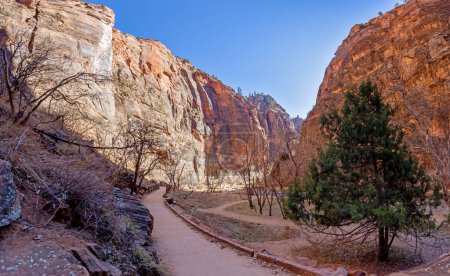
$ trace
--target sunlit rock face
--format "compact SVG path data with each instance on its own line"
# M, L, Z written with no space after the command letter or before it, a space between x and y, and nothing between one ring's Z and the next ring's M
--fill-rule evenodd
M296 117L291 119L292 123L293 122L295 129L298 132L296 133L301 133L301 129L304 122L304 119L299 117L299 116Z
M321 114L342 103L344 92L368 79L377 84L385 99L393 106L399 107L399 111L396 116L396 120L412 124L411 115L402 108L404 101L401 93L408 95L415 93L420 96L420 100L413 103L412 109L418 109L421 104L426 103L430 105L432 110L445 105L450 105L450 76L450 49L449 45L450 35L450 2L446 0L412 0L364 24L355 25L348 36L337 50L335 56L326 70L323 82L319 89L315 106L302 126L299 153L304 160L310 160L318 147L323 147L325 143L320 131L320 120ZM449 127L447 122L434 118L430 130L430 134L436 136L442 136L445 129ZM419 154L426 164L427 158ZM308 162L304 162L304 171Z
M114 12L108 8L75 0L5 0L0 5L0 25L9 30L15 29L28 30L27 35L31 45L44 41L58 46L70 57L73 73L82 70L110 76L114 81L105 86L92 88L92 92L101 95L100 101L86 102L84 109L85 113L101 121L103 126L95 128L88 133L90 138L105 137L105 132L114 133L129 118L143 119L162 127L161 138L167 148L175 149L182 157L184 168L185 179L203 189L207 174L214 178L222 178L227 175L228 187L240 182L237 172L242 166L242 161L246 153L258 148L258 153L267 152L272 156L276 154L276 148L283 140L286 132L296 131L288 115L272 98L266 100L266 96L244 97L215 78L197 69L189 62L173 55L162 43L157 41L140 39L113 29L114 21ZM151 175L156 180L166 180L165 174L161 171ZM108 141L103 139L97 143Z
M295 118L291 120L289 116L281 106L269 95L256 94L249 96L248 100L249 100L256 111L255 116L258 120L259 124L264 130L264 132L268 139L269 145L269 157L272 161L280 156L280 152L290 137L295 137L300 130L301 126L296 121L297 119L301 120L301 118Z
M295 130L287 113L271 98L271 106L262 105L259 100L253 97L243 97L217 79L195 68L187 61L174 56L164 45L157 41L138 39L115 30L113 35L115 88L117 119L122 121L125 116L132 116L153 122L161 126L166 130L164 140L168 146L182 152L185 168L194 181L203 184L206 175L229 182L228 188L240 180L236 173L242 166L242 162L248 152L256 148L269 152L274 149L277 143L281 143L284 133ZM163 175L158 176L163 179Z
M112 29L114 22L114 14L111 9L102 6L90 4L75 0L5 0L0 3L0 27L5 30L11 35L24 33L28 50L31 51L38 45L49 43L62 54L70 57L70 70L74 73L82 70L92 73L98 73L110 77L112 76ZM98 95L101 102L85 102L85 108L87 112L97 119L110 122L114 117L114 98L112 92L112 85L107 84L100 87L91 87L91 93Z
M162 139L167 147L178 149L184 160L186 172L192 175L193 181L198 182L204 174L205 155L204 150L205 138L208 134L209 130L203 122L203 115L195 89L188 89L195 84L191 73L194 69L191 64L176 57L160 42L140 39L114 30L113 35L113 63L115 82L114 92L116 103L116 121L123 121L127 117L143 119L161 127L165 130ZM164 176L161 171L155 178L159 180L164 180Z

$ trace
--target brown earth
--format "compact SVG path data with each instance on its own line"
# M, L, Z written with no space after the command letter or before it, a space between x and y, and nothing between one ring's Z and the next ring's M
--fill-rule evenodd
M395 241L393 247L390 261L386 263L377 263L376 259L375 244L370 243L362 244L354 243L347 245L337 245L328 237L307 231L302 227L279 217L270 217L266 214L262 215L252 214L253 210L246 212L242 210L244 201L240 200L224 203L221 199L222 205L214 205L210 208L193 210L186 206L182 208L194 220L210 228L215 232L241 242L257 251L271 254L306 265L333 270L343 265L350 271L367 271L381 275L386 275L395 271L401 271L421 265L421 267L431 267L432 271L442 271L450 261L449 257L436 261L444 252L450 252L450 244L448 240L448 227L445 223L433 237L420 239L416 247L414 238L408 238L403 241ZM278 227L289 228L295 232L295 237L289 237L279 240L275 234ZM248 234L237 235L233 229L241 226L241 232L247 232L247 223L254 227ZM259 231L264 228L273 233L271 238L264 238L264 234ZM210 201L218 196L212 193ZM208 214L215 217L208 217ZM220 216L216 220L215 216ZM422 271L419 266L418 271Z

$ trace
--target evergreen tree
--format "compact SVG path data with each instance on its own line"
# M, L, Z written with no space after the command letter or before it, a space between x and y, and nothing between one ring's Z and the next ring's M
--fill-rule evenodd
M326 150L319 150L318 158L311 162L309 171L301 183L292 186L289 192L286 206L289 217L295 220L301 220L311 226L324 232L328 229L338 227L346 237L352 239L373 237L378 238L378 259L386 262L393 240L401 233L418 233L425 234L434 225L431 219L430 204L438 204L440 199L439 186L434 186L403 143L403 133L389 122L395 111L385 104L377 88L370 81L360 85L359 90L346 93L344 104L340 113L335 110L322 117L322 131L328 142ZM432 199L428 196L433 190L435 195Z

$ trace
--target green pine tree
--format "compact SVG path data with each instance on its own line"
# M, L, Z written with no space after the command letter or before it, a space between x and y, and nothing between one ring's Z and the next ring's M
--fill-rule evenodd
M347 229L352 225L356 231L343 231L354 239L358 234L362 238L370 236L378 238L378 260L387 261L393 240L401 233L425 233L433 227L430 211L430 204L438 204L440 199L439 186L430 184L430 180L403 143L403 132L389 122L395 111L385 104L377 88L370 81L360 85L359 90L346 93L344 104L340 112L334 110L321 118L322 131L328 142L326 149L319 151L318 158L311 162L309 171L301 183L292 186L289 192L286 206L289 217L295 220L302 220L310 225L322 227L342 227ZM431 200L429 196L434 191L434 196Z

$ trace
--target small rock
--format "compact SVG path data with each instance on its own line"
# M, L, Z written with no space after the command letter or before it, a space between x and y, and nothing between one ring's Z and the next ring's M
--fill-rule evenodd
M42 240L43 237L44 236L39 234L37 235L32 239L37 241Z
M28 232L30 229L31 228L25 225L23 226L19 229L23 232Z
M260 252L262 253L270 255L272 255L268 250L264 249Z
M331 275L336 276L348 276L348 274L347 270L341 267L340 267L338 268L337 268L335 272Z
M171 205L174 204L174 198L170 197L166 199L166 202Z

